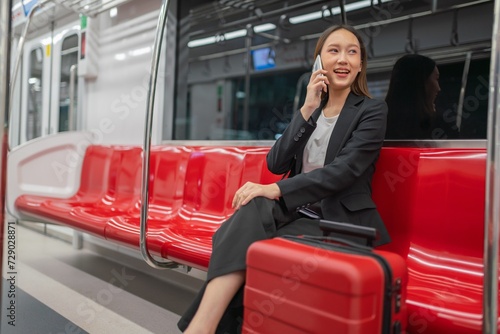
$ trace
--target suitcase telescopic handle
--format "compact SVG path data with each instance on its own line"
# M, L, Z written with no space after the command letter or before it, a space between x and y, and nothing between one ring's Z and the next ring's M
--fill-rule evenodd
M371 252L373 248L372 246L368 246L362 245L353 241L337 237L323 236L324 237L312 236L307 236L301 237L284 235L282 238L289 239L302 242L307 241L313 241L317 242L321 244L325 244L325 242L332 243L340 245L347 246L352 249L356 249L360 250L369 251Z
M331 233L335 233L352 236L359 237L366 239L368 246L372 246L374 241L378 238L378 233L376 229L371 227L356 225L348 223L337 222L328 220L320 220L320 228L323 232L326 237Z

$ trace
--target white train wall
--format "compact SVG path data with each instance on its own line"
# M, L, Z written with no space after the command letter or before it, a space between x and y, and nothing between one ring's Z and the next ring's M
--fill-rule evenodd
M98 143L115 143L141 145L143 141L146 106L153 46L161 0L144 1L130 1L118 7L112 18L107 11L94 18L81 17L57 6L50 5L36 13L23 49L23 60L13 104L10 140L13 147L36 137L53 134L69 128L59 124L65 116L62 110L67 108L68 82L59 77L69 77L68 68L63 60L64 52L61 48L67 36L78 36L77 57L77 93L76 112L71 129L92 131ZM174 15L170 15L164 40L156 93L153 138L153 143L159 143L161 139L170 136L173 108L175 61L175 38L176 20ZM35 120L33 116L33 102L28 95L37 89L41 90L37 96L39 117ZM19 40L25 20L14 25L15 43ZM40 60L41 69L34 69L30 59L34 56ZM35 88L33 70L40 72L40 82ZM39 129L33 133L34 121L40 122ZM171 13L175 13L176 1L171 1ZM13 46L17 53L17 42Z

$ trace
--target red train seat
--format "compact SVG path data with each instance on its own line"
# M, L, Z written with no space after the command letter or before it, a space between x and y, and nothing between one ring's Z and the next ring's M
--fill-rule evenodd
M211 253L211 238L222 222L226 220L234 211L231 206L233 194L243 183L248 181L268 183L279 178L268 171L264 159L270 147L185 147L170 146L152 148L150 170L150 193L148 215L148 248L153 254L201 269L206 271ZM139 248L140 224L140 212L136 211L125 214L118 214L110 218L105 229L106 239Z
M159 146L151 148L150 167L148 209L148 233L147 238L149 250L156 255L160 255L162 244L168 241L161 238L160 232L169 227L172 223L172 218L176 216L182 205L184 193L187 166L193 149L185 146ZM105 230L105 235L106 239L121 243L136 248L140 247L140 203L138 203L136 210L130 211L126 214L116 215L109 218ZM136 186L140 188L140 183Z
M139 199L137 176L140 169L140 149L136 147L89 146L83 160L80 187L75 195L68 198L56 198L44 196L28 195L22 195L15 202L15 207L26 216L40 219L53 223L67 225L103 238L104 232L109 217L131 210Z
M247 181L256 182L271 182L273 174L268 171L265 160L269 147L207 147L198 149L190 159L186 182L185 195L182 208L177 216L172 219L173 223L168 228L161 231L162 238L172 241L163 243L161 256L167 258L186 263L198 268L207 269L212 249L212 236L219 227L234 211L232 204L233 196L237 189ZM280 179L278 175L274 175L274 180Z
M380 248L396 252L406 258L409 271L408 292L407 301L409 318L407 333L481 333L482 309L483 260L486 154L484 149L403 148L384 147L373 180L373 198L392 238L392 242Z
M115 146L111 148L113 152L107 173L108 177L106 184L106 190L98 201L87 205L78 205L73 207L69 213L73 223L80 221L91 225L104 227L100 236L104 236L104 231L109 219L115 216L124 214L126 215L139 209L140 205L140 187L142 167L141 154L142 150L137 147L123 147ZM60 199L55 201L47 202L46 206L51 206L60 201Z

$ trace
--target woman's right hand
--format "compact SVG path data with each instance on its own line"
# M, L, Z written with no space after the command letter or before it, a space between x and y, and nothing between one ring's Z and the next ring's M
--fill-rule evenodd
M281 191L278 185L275 183L264 185L251 182L246 182L242 187L237 190L234 196L232 203L232 207L237 210L242 206L247 204L253 198L261 196L270 199L278 199L281 195Z
M305 100L304 104L300 110L305 120L309 120L312 114L319 106L321 102L321 96L322 92L327 92L328 78L326 77L327 71L321 69L312 73L309 83L307 87L307 91Z

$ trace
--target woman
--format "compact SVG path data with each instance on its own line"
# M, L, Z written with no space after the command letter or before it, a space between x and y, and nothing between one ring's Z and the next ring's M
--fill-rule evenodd
M178 327L186 333L237 333L242 325L242 289L245 279L245 264L246 250L255 241L286 234L303 235L321 235L318 219L303 217L298 211L305 208L326 219L376 227L381 235L378 244L390 242L389 236L371 198L371 180L385 133L387 108L383 101L376 101L369 98L366 79L366 52L362 39L351 26L335 26L326 30L318 40L314 56L321 55L323 68L312 73L304 105L296 114L287 128L271 149L267 157L268 168L275 174L290 173L289 177L269 185L264 185L248 182L235 193L233 205L236 210L232 217L224 223L213 237L213 251L207 274L207 282L191 307L179 322Z
M396 61L392 71L388 92L385 99L388 106L387 139L441 139L433 137L442 133L440 132L433 133L436 128L436 113L434 101L440 90L439 81L439 72L434 60L425 56L416 54L412 54L403 56Z

